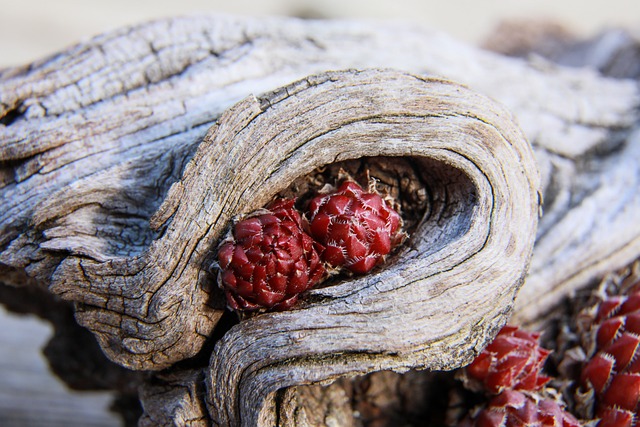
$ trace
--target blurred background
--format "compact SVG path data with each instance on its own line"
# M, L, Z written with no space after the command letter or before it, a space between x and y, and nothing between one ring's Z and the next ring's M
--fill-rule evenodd
M621 27L640 31L640 0L610 0L606 1L580 0L397 0L393 1L371 0L235 0L231 1L213 0L55 0L0 0L0 68L24 64L106 31L123 26L168 16L216 12L257 16L280 15L321 18L390 20L421 24L447 33L458 39L477 45L482 44L501 22L526 20L547 21L561 25L569 32L579 37L591 37L606 29ZM119 426L122 421L109 410L113 397L108 393L81 393L70 391L51 374L41 351L53 332L49 324L34 317L9 314L0 304L0 426L26 426L24 427L62 425ZM41 412L49 413L49 419L42 419Z
M640 0L467 0L390 0L235 0L231 1L215 0L54 0L0 0L0 67L25 63L105 31L119 27L165 16L217 12L261 16L273 14L323 18L372 19L404 21L423 24L446 32L459 39L478 44L500 21L507 19L549 19L562 24L579 36L588 36L610 27L640 25Z

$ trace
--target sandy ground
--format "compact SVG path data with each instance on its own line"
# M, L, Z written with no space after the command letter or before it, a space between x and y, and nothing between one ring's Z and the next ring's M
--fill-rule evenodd
M216 12L262 16L270 14L312 17L393 20L421 24L447 32L460 39L478 44L502 19L549 19L563 24L579 35L592 35L608 27L623 26L640 28L640 2L636 0L591 1L587 0L455 0L441 1L407 0L386 1L378 0L263 0L258 2L250 0L236 0L229 2L218 0L112 0L108 1L90 0L0 0L0 67L23 64L52 53L92 36L121 26L166 16ZM119 420L107 412L110 396L104 393L71 393L50 374L39 350L51 334L50 326L32 317L19 317L8 314L0 306L0 426L82 425L81 420L64 419L64 415L85 408L92 417L92 425L117 426ZM25 397L25 407L44 409L42 405L52 405L61 418L54 420L42 419L36 409L21 413L2 405L17 394Z

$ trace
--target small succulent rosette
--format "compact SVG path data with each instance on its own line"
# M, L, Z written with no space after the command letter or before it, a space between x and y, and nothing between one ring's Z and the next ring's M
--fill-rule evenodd
M584 322L585 316L582 317L584 332L587 336L583 340L587 347L585 351L586 359L583 364L580 379L580 386L577 391L577 400L586 408L585 415L599 419L598 427L630 427L637 424L640 407L640 291L637 284L621 295L604 296L597 305L587 311L592 314L590 327L585 327Z
M296 200L288 199L281 199L273 202L266 207L235 223L231 232L218 248L219 284L226 294L228 307L237 311L280 310L288 309L297 301L299 294L317 284L325 274L325 269L320 259L317 244L303 229L302 218L294 206Z
M401 231L402 219L393 207L375 191L366 191L355 182L347 180L337 190L315 197L310 201L307 214L310 224L310 233L324 248L321 253L321 258L333 268L345 268L353 273L364 274L372 270L376 265L380 264L396 245L402 241L404 235Z
M488 399L484 404L473 409L460 423L460 427L521 427L530 426L577 427L582 425L573 415L566 411L558 395L551 390L544 389L550 378L542 373L543 366L550 352L539 345L539 334L524 331L514 326L505 326L496 337L476 358L471 364L461 371L461 377L466 388L484 394Z

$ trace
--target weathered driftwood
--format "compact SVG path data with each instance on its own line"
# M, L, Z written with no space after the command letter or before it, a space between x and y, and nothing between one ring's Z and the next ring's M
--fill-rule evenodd
M226 333L214 350L208 375L209 411L220 425L272 425L276 423L275 392L284 387L384 369L406 370L413 367L449 370L466 363L505 320L530 258L538 215L538 176L532 151L506 109L453 83L390 71L374 70L327 73L309 78L257 99L249 98L226 112L202 143L177 187L219 221L211 225L214 240L198 239L210 244L222 235L231 217L265 204L297 178L327 164L370 156L410 157L423 172L430 203L424 217L403 247L378 271L308 292L307 304L293 311L267 314L244 321ZM195 194L198 187L203 195L212 193L202 183L210 183L217 190L211 199ZM166 203L178 202L170 190Z
M484 44L487 48L505 55L524 57L535 55L543 57L562 65L576 67L587 67L597 70L604 75L624 79L640 79L640 31L628 29L610 29L586 40L578 38L560 24L543 21L506 21L496 29Z
M197 353L211 332L223 308L211 292L206 263L208 254L232 216L258 207L287 185L287 181L340 158L318 149L309 160L289 146L291 156L274 159L256 150L264 161L248 172L215 189L200 179L214 176L205 160L230 154L211 142L222 135L243 135L233 127L245 122L255 132L277 132L264 126L250 126L256 117L264 123L279 123L275 113L318 86L306 81L286 91L245 100L204 140L207 130L231 104L251 94L258 95L314 73L343 68L390 67L459 81L504 103L516 116L534 149L541 172L545 205L530 271L515 308L518 321L533 322L576 288L585 285L604 272L626 264L640 252L640 225L636 220L640 198L633 190L638 187L639 141L635 131L638 90L632 81L605 79L588 70L562 69L541 60L524 61L477 50L423 29L358 23L203 17L161 21L109 34L26 68L3 70L0 76L0 190L5 207L0 216L0 264L5 282L49 287L52 292L77 303L77 320L95 333L105 353L116 362L135 369L162 369ZM211 414L223 422L273 419L273 393L282 386L331 379L338 375L388 368L452 367L467 360L472 354L432 345L427 352L425 337L447 336L443 330L420 335L417 327L427 323L410 307L417 297L388 277L402 278L409 245L371 278L349 281L312 292L307 306L295 312L262 316L234 327L215 348L212 365L231 358L236 365L209 372L209 392ZM501 184L496 170L533 172L528 162L505 166L502 154L492 163L470 155L468 162L407 150L406 141L436 140L416 137L411 125L380 107L390 117L367 128L396 129L398 138L385 137L389 145L356 145L344 158L376 155L398 155L434 159L440 187L457 171L463 179L454 180L455 198L474 192L478 198L448 224L464 224L470 230L483 230L485 190L494 187L526 200L527 190L513 193L518 184L517 173ZM387 305L390 319L416 319L403 327L416 334L406 347L384 347L374 335L369 336L369 348L349 347L349 339L326 342L320 349L305 334L284 335L305 323L302 313L325 313L325 319L313 319L318 338L332 331L319 329L350 302L383 301L389 288L395 290ZM430 125L455 110L447 129L471 129L491 134L489 140L514 133L504 121L508 115L483 98L461 89L448 94L449 110L423 116ZM501 321L499 311L476 293L482 287L450 287L455 283L444 280L426 291L424 304L435 303L438 289L456 305L479 296L485 316L476 318L483 326L469 345L480 345ZM285 126L289 144L312 142L313 132L337 119L324 141L337 133L367 139L365 130L325 113L320 120ZM201 406L172 393L146 393L147 418L165 414L169 425L177 419L172 413L155 410L172 399L185 402L186 419L204 420ZM256 349L267 330L276 334L265 359L237 359L236 346L253 335ZM339 332L362 341L348 329L359 324L378 334L363 312L354 311ZM507 308L518 273L511 271L505 284L497 303ZM436 80L412 78L440 91L456 87ZM443 239L445 252L465 243L465 239ZM456 311L461 323L458 334L470 330L471 319ZM410 100L413 92L391 96L391 106ZM428 216L415 239L427 239ZM531 223L515 233L534 238ZM244 134L239 140L257 150L261 140L250 141ZM390 95L395 87L390 84L374 89ZM505 237L509 229L484 228ZM436 265L429 267L440 277L447 274ZM278 412L284 420L293 410Z
M193 427L211 425L204 403L204 373L202 369L183 370L178 373L159 374L141 388L140 397L142 401L150 403L145 406L146 411L140 419L138 425L142 427L152 427L162 425L188 426Z

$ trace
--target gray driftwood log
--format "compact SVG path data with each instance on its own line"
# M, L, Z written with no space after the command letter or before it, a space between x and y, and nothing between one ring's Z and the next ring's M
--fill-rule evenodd
M357 425L339 381L323 391L295 386L387 369L402 371L412 368L451 369L468 361L507 319L535 240L531 267L515 304L516 321L537 324L572 291L633 260L640 252L639 138L637 127L638 88L635 81L602 77L590 70L562 68L542 59L515 59L472 48L425 29L349 22L201 17L160 21L108 34L26 67L0 71L0 191L5 209L0 214L0 270L3 283L42 288L75 304L77 322L92 331L109 359L134 370L170 369L143 387L144 425L329 424L332 416ZM384 156L408 158L424 173L427 212L404 247L370 277L346 278L330 286L312 291L297 310L247 319L227 331L212 349L206 346L225 307L208 269L214 246L234 216L260 207L313 169L344 160ZM211 352L210 365L193 367L184 359L200 360ZM533 148L534 156L512 119L513 114ZM535 224L540 208L544 211L536 234ZM353 68L367 71L326 72Z
M388 369L404 371L411 368L452 369L465 363L505 321L531 255L539 210L538 175L532 151L508 111L456 84L441 80L376 69L365 71L332 72L310 77L260 98L249 98L227 111L203 141L178 186L180 194L194 194L194 202L219 221L209 227L218 239L233 215L245 213L265 204L291 183L319 167L346 160L376 156L403 157L411 160L422 173L429 199L425 215L402 248L377 271L307 292L308 303L296 310L259 316L242 322L226 333L214 350L208 374L209 411L221 425L275 425L275 393L283 387L335 379L340 376ZM209 195L205 182L217 189L211 201L197 196L196 188ZM167 201L175 200L170 189Z

